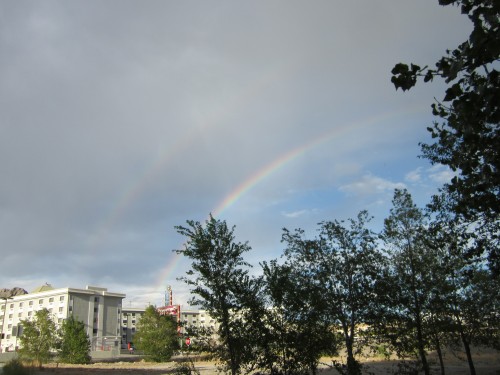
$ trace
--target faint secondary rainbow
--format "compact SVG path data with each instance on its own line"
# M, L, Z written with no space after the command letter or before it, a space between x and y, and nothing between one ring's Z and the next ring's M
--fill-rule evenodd
M262 181L286 165L313 149L327 143L335 138L339 138L356 131L363 127L410 115L421 111L418 109L407 110L384 113L374 117L367 118L352 122L346 123L341 126L328 131L313 139L285 153L280 155L269 163L265 165L247 178L235 188L216 205L212 212L213 217L219 216L226 210L235 204L243 196ZM180 262L182 258L180 254L173 253L158 279L157 285L160 286L169 278Z
M301 67L301 62L294 62L278 70L273 69L263 74L251 84L244 87L221 106L212 110L203 120L199 120L198 126L193 126L171 146L162 151L153 163L143 170L141 175L132 182L118 194L107 212L96 225L94 232L88 239L87 247L95 252L105 236L111 231L113 226L121 217L125 216L127 210L146 190L149 186L153 185L155 178L171 164L185 149L189 148L190 144L203 132L223 124L226 117L244 106L258 96L265 90L276 82L291 77Z

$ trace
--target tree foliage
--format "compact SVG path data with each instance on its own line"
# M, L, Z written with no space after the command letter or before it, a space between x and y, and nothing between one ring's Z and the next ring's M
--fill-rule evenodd
M184 249L176 251L193 261L186 277L180 278L191 286L192 299L189 304L201 306L219 323L219 334L221 345L217 348L216 353L233 375L237 374L248 361L248 344L243 334L245 321L241 319L240 312L245 310L245 297L250 295L245 288L252 286L252 281L248 274L249 263L245 262L242 255L251 249L247 243L235 243L234 228L229 229L225 221L216 220L211 214L203 226L200 222L187 221L187 226L176 226L177 232L187 238Z
M394 194L393 203L389 217L385 219L382 237L390 257L392 268L389 274L394 287L390 290L395 296L388 307L392 314L392 343L399 352L409 354L414 350L418 353L425 375L430 373L426 352L428 344L424 331L425 321L431 293L431 271L435 261L434 253L425 246L426 224L423 212L414 204L411 196L407 190L396 189Z
M322 289L315 285L315 280L308 277L300 265L289 263L281 265L275 260L262 263L265 295L266 301L265 308L261 313L260 343L261 357L260 368L265 369L270 373L279 374L316 373L321 356L333 354L337 352L338 341L337 336L325 316L325 306Z
M191 303L201 306L218 322L217 340L211 333L189 332L197 336L200 348L209 349L226 366L222 368L235 374L259 371L264 373L289 375L316 373L320 357L333 354L343 347L347 353L346 367L335 364L340 373L357 374L361 371L358 354L366 347L382 347L404 358L412 357L419 362L419 368L429 375L428 350L437 351L443 375L445 368L442 347L462 345L473 374L474 370L470 349L472 345L499 346L498 319L500 287L482 263L463 255L474 245L474 237L465 232L456 212L450 210L445 195L434 197L434 211L426 211L416 206L409 191L397 189L394 193L393 206L384 222L383 232L378 235L369 229L371 217L363 210L353 219L320 222L317 236L311 240L302 229L283 231L282 240L286 245L282 259L262 262L262 275L249 277L249 266L242 255L250 249L249 244L235 242L234 229L229 229L226 223L210 217L203 227L199 222L188 221L188 227L176 227L188 239L183 250L177 251L192 260L192 267L183 280L193 287Z
M338 329L342 336L347 353L347 374L360 374L360 364L355 357L362 348L365 328L372 314L374 300L373 295L376 282L381 274L383 258L376 248L376 235L368 229L367 225L371 219L367 211L361 211L355 219L351 219L347 222L335 220L320 223L319 236L316 240L305 240L303 231L298 230L293 233L285 230L283 239L287 244L286 254L290 265L294 265L296 272L309 281L301 292L304 297L314 292L318 300L313 302L311 306L321 312L323 321L327 322L328 327Z
M59 360L62 362L76 364L89 364L91 359L90 352L90 341L86 332L84 323L75 319L73 316L69 316L66 320L64 320L59 333L61 341L59 351Z
M21 347L19 351L20 356L23 360L27 360L37 364L41 367L45 363L50 361L57 344L57 328L48 310L44 308L35 312L33 320L23 320L21 324L23 328L23 333L20 337L20 341Z
M170 315L160 315L155 306L148 306L140 320L137 324L137 332L134 338L134 343L137 349L143 351L146 356L152 361L157 362L162 362L169 361L178 345L177 328L177 323Z
M421 144L423 155L433 163L447 165L458 174L443 188L454 197L453 207L455 212L470 222L477 222L478 227L493 223L496 227L489 233L498 233L500 206L500 79L498 68L500 53L500 6L497 0L438 0L441 5L454 5L460 7L462 13L468 17L473 26L472 31L467 40L438 60L433 68L401 63L396 64L392 71L392 81L396 89L409 90L415 85L421 76L426 83L437 77L442 78L448 86L442 100L432 105L433 114L442 120L435 122L433 127L428 128L436 142L429 144ZM498 249L498 234L496 234L496 241L490 246L476 250L488 251L491 268L498 273L500 269L500 255ZM487 240L488 236L482 236L483 241ZM477 251L468 255L478 255Z
M441 336L450 344L454 345L461 344L466 355L471 374L475 373L474 363L471 352L472 345L478 346L499 347L500 337L500 331L493 327L498 327L500 318L496 312L500 310L499 280L493 276L487 269L484 262L473 260L466 256L470 248L477 246L477 237L470 234L471 229L464 228L463 224L456 220L456 215L447 204L448 195L434 196L433 205L434 212L438 208L438 214L430 224L431 235L429 239L429 244L439 251L441 255L434 270L433 290L432 311L434 316L439 315L434 327L441 330Z

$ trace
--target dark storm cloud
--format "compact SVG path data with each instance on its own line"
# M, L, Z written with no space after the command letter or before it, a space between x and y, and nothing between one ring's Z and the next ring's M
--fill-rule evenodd
M56 286L80 286L102 282L127 291L157 288L158 280L172 252L182 241L172 228L188 219L202 220L249 177L289 152L339 126L348 129L355 122L395 110L427 108L435 94L429 87L405 96L395 92L388 77L392 65L401 60L433 61L465 37L468 26L455 9L443 9L433 2L386 1L342 4L327 1L310 3L282 1L268 3L129 1L20 1L3 2L0 7L0 232L2 267L0 287L23 286L31 290L37 283L49 281ZM338 190L371 176L383 186L396 186L416 165L398 166L416 155L403 154L425 131L425 125L415 122L403 129L399 118L346 134L294 161L253 190L234 210L222 213L234 224L242 225L243 240L255 241L253 258L259 259L259 251L276 252L277 229L289 224L306 225L322 220L342 198ZM379 176L379 163L399 172L392 178ZM347 213L346 205L335 206L340 213ZM336 196L329 204L327 191Z

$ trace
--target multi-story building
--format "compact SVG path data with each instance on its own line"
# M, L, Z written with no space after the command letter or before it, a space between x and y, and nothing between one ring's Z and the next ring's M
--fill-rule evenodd
M183 327L204 328L209 328L214 329L218 326L216 322L205 310L187 310L185 311L181 311L181 321Z
M33 318L35 312L44 308L48 309L57 325L60 326L67 317L74 316L76 320L83 321L87 334L91 342L91 351L119 349L121 338L122 304L125 294L108 292L107 288L88 286L84 289L68 288L61 288L55 289L48 284L38 288L27 294L0 299L0 352L13 351L19 347L19 337L22 331L22 321Z
M137 324L144 313L146 309L142 308L136 308L130 307L128 308L124 307L122 311L121 336L121 346L123 349L127 348L129 343L133 342L133 338L136 332L136 328Z
M181 333L185 333L187 327L194 327L198 328L202 327L207 328L216 328L218 323L204 310L182 310L179 305L180 311L180 322L182 326ZM122 348L126 348L128 343L133 341L133 337L137 329L137 325L145 311L145 308L134 308L130 307L128 308L124 307L122 314Z

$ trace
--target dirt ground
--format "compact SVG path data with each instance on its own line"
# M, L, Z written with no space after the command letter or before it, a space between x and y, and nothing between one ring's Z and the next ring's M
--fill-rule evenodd
M159 363L151 363L141 360L133 362L124 361L101 363L96 363L88 365L46 364L43 369L35 372L36 375L47 375L56 374L67 375L119 375L123 374L138 375L163 375L175 373L177 362ZM475 367L477 375L500 375L500 353L492 350L486 350L474 352ZM363 361L363 374L388 375L396 373L401 362L397 360L383 360L379 358L367 358ZM446 364L446 374L453 375L464 375L469 374L468 365L466 361L452 354L448 353L445 358ZM217 374L217 369L213 362L204 361L194 362L195 367L201 375L213 375ZM324 358L323 357L319 375L338 375L337 371L328 367L332 362L332 358ZM435 357L431 354L428 359L431 365L432 374L440 374L439 365ZM333 359L342 361L341 357L333 358Z

